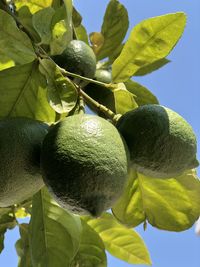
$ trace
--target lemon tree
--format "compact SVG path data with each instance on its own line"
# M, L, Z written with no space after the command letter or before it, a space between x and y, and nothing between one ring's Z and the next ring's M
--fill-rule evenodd
M71 0L26 1L22 0L9 1L3 0L0 4L0 182L0 253L4 248L4 239L7 229L19 228L20 238L15 245L19 260L18 267L50 267L107 266L106 250L115 257L132 264L142 264L151 265L151 257L145 244L133 227L143 224L145 228L149 224L159 229L180 232L192 227L200 215L200 182L195 169L198 165L196 154L196 138L191 126L176 112L162 106L156 96L148 89L134 80L134 76L150 74L169 62L167 57L183 34L186 22L186 14L182 12L171 13L147 19L129 29L129 20L127 8L117 0L110 0L106 8L100 32L87 33L81 16ZM29 223L20 223L19 218L29 217ZM88 108L92 109L94 115L88 114Z

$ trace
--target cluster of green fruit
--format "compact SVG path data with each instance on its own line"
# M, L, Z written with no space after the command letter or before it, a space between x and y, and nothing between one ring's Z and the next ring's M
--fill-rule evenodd
M30 197L35 193L45 184L52 195L61 206L77 214L89 214L93 216L98 216L104 211L110 208L121 194L125 185L129 168L134 168L139 172L151 177L166 178L182 174L185 170L194 168L198 166L198 162L196 158L196 138L191 126L179 115L175 112L162 106L149 104L137 108L122 115L114 126L110 121L96 115L80 114L67 117L49 128L45 123L26 118L7 118L0 121L0 206L4 207L18 203ZM97 70L95 75L96 61L92 49L83 42L73 40L62 54L54 57L55 62L69 71L107 83L111 82L110 72ZM92 94L89 90L100 90L101 88L91 86L85 87L85 91Z

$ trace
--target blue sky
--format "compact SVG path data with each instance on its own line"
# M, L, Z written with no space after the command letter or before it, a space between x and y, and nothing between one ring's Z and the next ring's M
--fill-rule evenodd
M169 107L181 114L193 127L197 135L198 144L200 141L200 126L199 122L200 112L199 108L200 94L200 75L199 71L200 51L199 46L200 36L199 32L200 18L200 0L150 0L122 0L121 2L126 6L129 12L130 29L142 20L146 18L173 12L184 11L188 17L187 26L182 38L171 54L168 57L172 62L161 69L149 75L135 79L154 92L162 105ZM200 267L200 262L199 250L200 246L200 237L195 236L194 228L180 233L175 233L157 230L149 225L145 233L140 225L136 229L142 236L150 251L153 263L152 267ZM100 31L101 24L106 6L109 1L103 0L99 1L89 0L74 0L74 4L84 17L83 22L89 32L96 31ZM0 256L0 267L17 267L17 258L14 248L14 244L18 237L18 230L8 231L6 237L5 246L6 248ZM108 256L108 267L124 267L133 266ZM198 157L200 160L200 154L198 150Z

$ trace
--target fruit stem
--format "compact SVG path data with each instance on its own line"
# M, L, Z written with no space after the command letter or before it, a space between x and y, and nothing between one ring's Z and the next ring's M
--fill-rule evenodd
M111 88L111 87L115 88L114 84L113 87L111 84L105 83L95 80L94 80L90 78L85 77L71 72L67 71L64 69L58 66L62 74L68 76L75 77L81 80L87 81L87 82L96 84L107 88Z
M85 106L84 99L82 95L79 95L79 114L85 114Z
M120 114L117 114L112 111L105 106L96 101L88 95L79 87L78 89L80 94L86 102L86 103L90 103L91 104L97 109L102 112L110 119L111 119L114 124L116 123L119 118Z

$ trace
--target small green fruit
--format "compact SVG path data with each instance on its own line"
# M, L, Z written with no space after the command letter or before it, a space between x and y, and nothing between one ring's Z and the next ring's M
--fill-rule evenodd
M53 127L49 132L44 140L41 155L41 164L45 183L54 197L60 205L72 212L81 215L87 215L98 216L104 211L110 208L119 197L125 185L128 168L128 161L127 150L123 141L117 129L110 123L104 119L93 115L74 115L67 118Z
M128 146L133 167L138 171L148 176L157 177L171 177L179 175L185 171L185 170L194 168L198 166L198 162L196 158L196 153L197 149L196 142L196 138L191 126L178 114L170 109L159 105L144 105L121 116L116 126L117 128L124 138Z
M56 55L52 57L55 62L61 67L65 69L70 72L83 76L90 78L93 78L96 70L96 57L92 49L85 42L78 40L72 40L67 46L61 55Z

